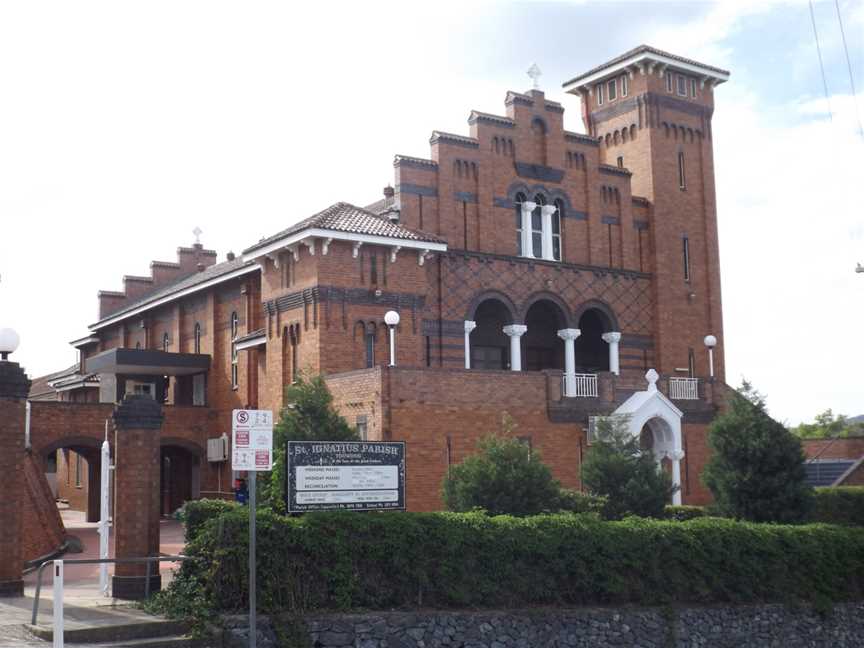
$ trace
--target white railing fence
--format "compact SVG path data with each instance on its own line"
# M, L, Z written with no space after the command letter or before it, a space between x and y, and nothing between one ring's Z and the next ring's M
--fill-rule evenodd
M573 374L569 375L565 373L562 377L562 394L566 397L598 397L598 378L597 374ZM568 388L568 383L572 383L572 387Z
M669 396L671 399L684 400L698 400L698 378L680 377L669 377Z

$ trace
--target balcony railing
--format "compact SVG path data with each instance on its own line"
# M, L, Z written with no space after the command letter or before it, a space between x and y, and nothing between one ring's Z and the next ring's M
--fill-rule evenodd
M669 385L669 398L677 400L699 400L698 389L698 378L680 377L671 377L668 379Z
M572 389L568 389L568 375L565 373L562 377L562 392L565 397L598 397L598 378L597 374L574 374L570 376L572 380L573 385Z

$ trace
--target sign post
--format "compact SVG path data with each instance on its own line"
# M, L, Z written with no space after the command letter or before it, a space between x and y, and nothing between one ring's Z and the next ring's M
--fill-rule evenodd
M232 471L247 471L249 492L249 648L256 648L257 642L256 591L256 520L257 492L256 476L258 471L272 471L272 438L273 416L270 410L232 410Z

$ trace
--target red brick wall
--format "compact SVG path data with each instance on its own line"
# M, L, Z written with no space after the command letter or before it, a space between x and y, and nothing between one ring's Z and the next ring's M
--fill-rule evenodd
M66 535L62 520L47 482L42 464L36 457L29 453L24 456L22 467L22 473L24 477L24 492L20 504L22 525L21 530L21 558L25 561L30 561L56 551L62 544Z
M89 465L87 460L83 455L69 448L65 448L57 451L57 477L58 499L67 501L70 509L78 511L86 511L88 503L89 477L88 472ZM76 466L80 462L80 472L76 473ZM80 480L76 481L76 474L80 474Z

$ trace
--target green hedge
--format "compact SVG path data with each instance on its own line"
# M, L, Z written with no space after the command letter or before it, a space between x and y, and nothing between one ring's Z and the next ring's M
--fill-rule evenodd
M236 502L217 499L188 500L179 511L179 517L185 526L185 538L187 543L194 540L205 523L209 520L240 507Z
M788 602L862 599L864 595L864 529L822 525L793 526L756 524L709 518L681 522L629 518L619 522L599 521L595 515L560 514L524 518L490 517L480 513L317 513L289 519L262 509L258 519L258 598L262 611L289 610L414 607L515 607L553 605ZM207 521L186 550L203 561L185 563L172 588L190 592L190 580L204 589L212 610L242 610L247 601L247 512L245 508Z
M816 488L815 493L815 503L812 515L813 521L818 522L851 526L864 526L864 486L848 486L846 487L838 487Z
M679 521L684 521L709 516L709 514L704 507L688 505L667 505L664 510L664 519Z

